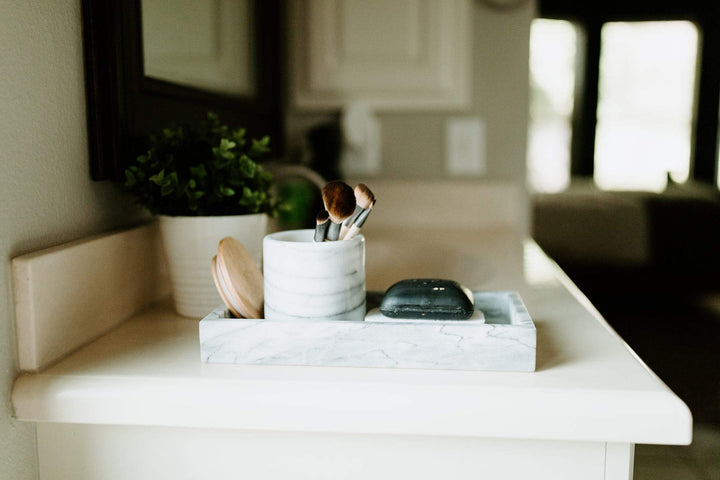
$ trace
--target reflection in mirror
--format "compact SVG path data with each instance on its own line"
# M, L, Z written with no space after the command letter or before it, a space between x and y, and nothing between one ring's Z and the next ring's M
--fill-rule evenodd
M273 159L282 157L284 135L281 87L284 34L284 0L82 0L85 65L91 174L93 179L123 181L125 168L140 152L145 151L148 134L169 125L178 125L205 117L208 111L214 111L229 124L246 127L248 137L255 138L270 135ZM156 20L176 19L179 14L184 23L157 26ZM142 16L151 21L145 28L149 38L143 39ZM150 43L146 50L143 45L144 40Z
M253 36L251 19L253 14L250 0L142 0L142 39L145 76L181 85L232 96L249 96L254 94Z

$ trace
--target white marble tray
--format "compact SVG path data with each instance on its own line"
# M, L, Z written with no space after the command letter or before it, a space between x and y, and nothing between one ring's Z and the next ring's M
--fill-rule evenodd
M202 361L208 363L405 368L534 372L536 356L536 329L519 295L515 292L474 292L475 307L483 313L484 321L394 321L383 316L376 310L369 310L367 321L336 321L296 322L230 318L224 308L217 309L200 321L199 328Z

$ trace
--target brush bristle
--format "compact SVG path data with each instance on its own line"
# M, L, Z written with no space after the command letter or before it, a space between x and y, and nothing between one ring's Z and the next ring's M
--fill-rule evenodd
M374 195L370 189L366 185L361 183L356 186L354 190L354 193L357 205L358 205L363 209L367 209L371 204L374 200Z
M354 212L356 205L355 195L353 189L342 181L332 181L325 185L322 191L322 196L325 208L329 214L329 218L335 223L340 223Z
M329 218L329 214L327 210L321 210L316 216L316 220L317 224L322 224L328 221Z

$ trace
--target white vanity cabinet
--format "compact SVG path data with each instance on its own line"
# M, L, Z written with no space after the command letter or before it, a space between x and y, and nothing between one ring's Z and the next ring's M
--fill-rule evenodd
M354 100L360 100L377 110L425 110L462 108L469 106L472 81L471 56L472 0L408 0L400 2L389 2L382 0L299 0L290 2L291 35L290 50L292 73L292 95L294 106L300 109L334 109Z
M554 263L533 242L523 240L511 229L499 227L473 228L386 227L379 211L376 226L367 228L367 287L382 290L401 278L432 276L457 279L474 290L515 290L520 293L537 328L537 367L535 372L495 372L410 369L207 364L201 362L197 320L176 316L167 300L157 303L50 367L21 376L15 383L12 399L18 420L37 423L40 480L138 480L163 478L340 479L553 479L631 480L634 443L690 444L693 422L688 408L643 364ZM78 323L94 321L79 314Z

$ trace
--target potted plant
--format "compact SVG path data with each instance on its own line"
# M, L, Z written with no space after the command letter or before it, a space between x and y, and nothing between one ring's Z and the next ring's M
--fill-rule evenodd
M216 253L219 240L227 236L236 237L251 252L259 265L262 254L262 239L266 233L268 214L275 213L276 203L271 191L272 175L256 162L269 152L269 137L248 140L244 128L233 129L222 123L216 114L209 113L206 119L198 124L166 128L151 137L148 150L137 158L125 171L125 190L131 194L139 204L158 217L161 235L168 264L176 312L182 315L196 318L204 316L222 303L214 285L210 268L212 258Z

